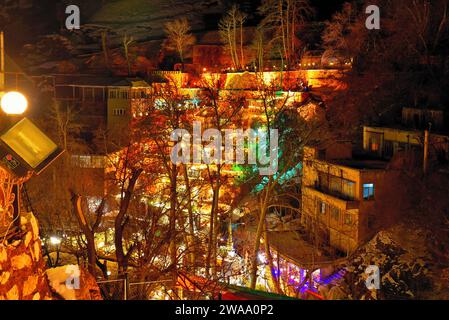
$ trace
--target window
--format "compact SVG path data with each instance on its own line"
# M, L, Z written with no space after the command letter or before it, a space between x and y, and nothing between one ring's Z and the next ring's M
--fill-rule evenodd
M146 92L144 90L140 89L136 90L132 90L131 92L131 95L133 99L142 99L147 98Z
M347 180L343 180L342 187L342 193L347 199L352 200L355 198L355 183L351 181Z
M99 168L101 169L105 167L105 159L103 156L83 155L72 155L71 160L71 164L76 167L81 168Z
M351 214L349 213L345 213L345 217L344 221L345 225L352 225L353 223L353 218Z
M104 168L105 166L105 160L103 156L92 156L91 159L91 167L94 168Z
M370 138L370 151L374 153L379 151L380 147L379 149L379 144L377 140Z
M113 109L113 115L116 116L121 116L125 115L126 112L125 109L119 108L115 109Z
M334 221L339 222L340 220L340 209L333 207L332 206L331 213L331 217Z
M116 99L117 97L117 91L115 90L111 90L113 89L109 90L109 98L112 99Z
M93 101L94 99L94 88L88 87L82 89L83 95L83 100L88 101Z
M382 133L374 132L368 132L368 151L374 154L380 155L379 154L381 151L381 147L383 139L383 135Z
M392 158L394 154L394 142L389 140L385 140L384 142L384 146L383 155L385 158Z
M407 143L399 142L398 145L398 151L407 151L409 148L409 144Z
M327 174L319 171L318 176L317 186L321 191L332 194L338 197L341 197L348 200L353 200L355 197L355 182L339 177Z
M374 184L370 183L371 184L364 184L363 187L363 199L366 200L370 200L374 199L374 190L375 192Z
M318 186L323 190L327 190L328 182L328 177L329 177L326 173L320 172L318 172Z
M342 187L344 182L341 178L334 176L330 176L329 179L329 185L330 191L334 192L337 194L341 194L342 192Z
M91 157L89 156L79 156L79 166L84 168L88 168L90 167Z
M104 101L105 99L105 94L104 90L106 89L100 88L95 88L94 91L94 100L97 101Z
M320 202L320 213L322 214L326 214L326 203L322 202Z
M129 96L128 91L120 91L120 99L128 99Z

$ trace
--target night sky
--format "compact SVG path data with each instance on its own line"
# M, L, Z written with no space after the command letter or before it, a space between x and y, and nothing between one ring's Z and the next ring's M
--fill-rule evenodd
M310 0L311 5L315 8L316 12L315 19L321 21L330 19L334 13L340 9L343 3L349 0ZM257 11L257 7L261 4L261 0L239 0L235 1L225 1L227 4L229 6L235 3L239 4L249 15ZM260 18L256 16L248 22L250 23L248 24L255 25L259 22Z

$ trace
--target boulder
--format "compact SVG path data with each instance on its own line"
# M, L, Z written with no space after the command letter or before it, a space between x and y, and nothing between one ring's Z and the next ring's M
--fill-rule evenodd
M93 276L91 275L85 270L76 265L69 265L46 270L46 273L50 287L54 294L65 300L101 300L101 292Z

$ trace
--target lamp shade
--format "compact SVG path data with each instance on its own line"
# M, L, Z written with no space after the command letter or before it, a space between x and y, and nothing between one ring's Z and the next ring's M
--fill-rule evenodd
M62 150L47 136L27 118L23 118L11 128L5 132L0 137L0 164L6 169L19 176L25 176L29 171L33 171L38 174L51 162L61 154Z

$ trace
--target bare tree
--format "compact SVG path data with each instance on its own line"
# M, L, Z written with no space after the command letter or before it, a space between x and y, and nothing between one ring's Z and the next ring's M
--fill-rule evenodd
M258 10L261 15L264 16L263 25L272 30L273 33L280 36L274 38L275 41L279 40L282 48L282 54L288 66L291 66L295 59L295 55L298 50L296 49L298 40L297 35L299 26L303 24L305 20L313 14L313 10L308 0L264 0Z
M243 69L245 65L244 48L243 44L244 40L243 26L247 18L246 14L240 11L237 5L233 5L230 10L226 13L219 23L219 30L222 40L226 45L226 47L230 54L233 63L233 67L238 70Z
M207 121L203 122L206 128L214 128L221 132L238 124L244 105L244 97L241 95L232 94L222 91L224 83L218 78L211 77L202 81L203 92L201 98L203 106L202 112L207 112ZM213 196L210 214L208 247L206 261L206 273L212 273L213 277L216 277L217 273L216 265L217 261L217 247L219 231L219 214L220 192L223 186L227 185L226 180L227 180L222 171L225 166L220 159L217 163L212 163L207 166L207 177Z
M106 68L110 68L109 55L108 42L107 31L105 30L101 32L101 41L102 49L103 53L104 61Z
M170 22L166 22L164 30L167 35L168 39L168 48L173 49L177 52L181 61L182 65L182 69L184 69L184 58L186 49L192 46L195 42L195 38L191 32L191 28L187 19L186 18L182 18Z
M267 46L266 41L265 31L263 27L264 26L259 26L256 28L255 35L252 45L253 48L256 53L256 59L255 66L259 72L263 72L264 68L264 61L266 46Z
M125 36L123 38L122 42L125 58L127 63L128 75L129 77L131 74L131 56L129 50L130 46L134 43L134 38L132 37L128 37L128 35L126 33Z
M359 13L356 7L351 3L345 3L341 12L337 12L330 21L325 22L325 29L322 36L323 44L326 49L324 56L330 56L339 58L350 57L353 55L354 42L354 38L351 39L346 36L352 31L355 24Z
M266 215L274 208L287 208L294 211L299 210L287 204L292 198L298 200L294 193L288 192L288 182L290 174L299 175L298 165L302 158L302 150L305 145L313 143L319 139L324 139L323 130L324 124L319 120L306 120L301 115L301 108L314 107L304 102L299 104L292 103L290 93L278 98L276 83L266 84L261 78L258 88L258 99L261 104L262 122L258 124L267 130L274 129L279 129L279 149L277 154L279 165L278 171L273 175L266 177L261 177L253 174L249 176L247 182L253 185L257 191L256 199L258 204L256 220L257 224L254 249L251 256L250 287L254 289L257 281L258 259L261 239L264 238L265 251L271 272L275 270L268 237ZM272 279L277 292L281 293L278 279L272 273ZM255 185L253 180L258 181Z
M107 272L106 265L100 262L99 260L95 243L95 233L97 232L105 212L106 197L102 199L100 204L95 212L95 220L93 224L90 223L89 215L87 215L84 208L87 207L82 205L82 197L71 190L72 196L72 202L75 214L80 227L82 232L86 238L86 242L88 261L88 269L91 274L95 277L97 273L96 268L97 264L103 271L103 275L107 278Z

